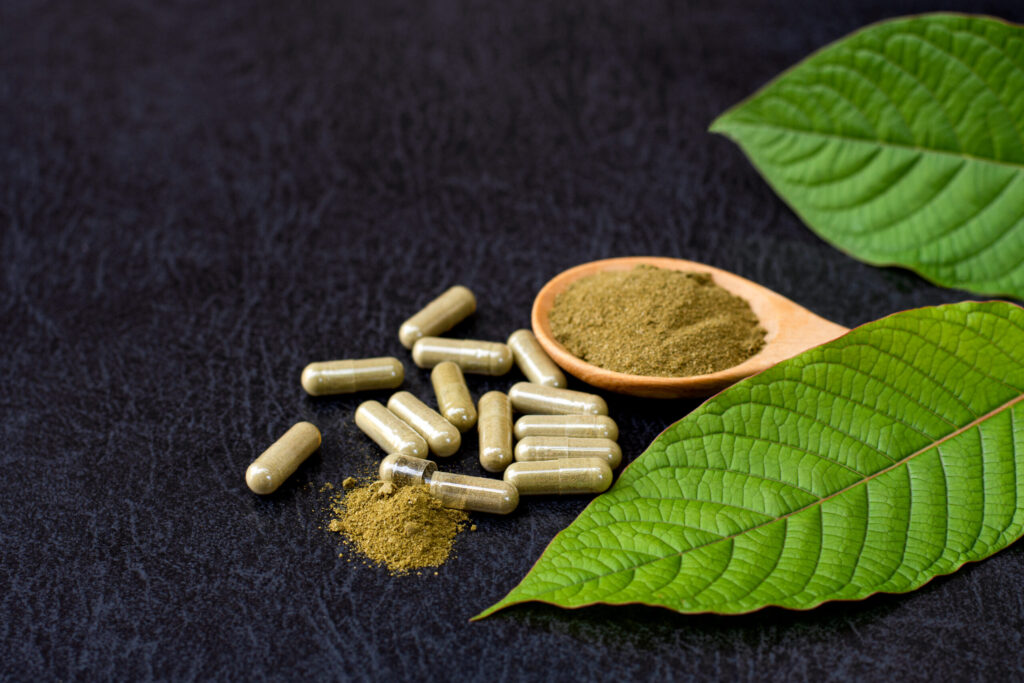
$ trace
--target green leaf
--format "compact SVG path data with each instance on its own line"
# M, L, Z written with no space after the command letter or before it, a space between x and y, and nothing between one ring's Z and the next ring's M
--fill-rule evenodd
M905 592L1005 547L1024 532L1024 309L1010 304L971 302L902 312L865 325L836 340L792 358L721 393L663 432L606 493L595 499L568 528L556 536L532 570L513 591L478 617L519 602L538 600L565 607L606 604L646 603L684 612L744 613L772 605L805 610L831 600L858 600L877 592Z
M937 284L1024 298L1024 28L987 17L935 14L893 20L868 27L818 51L715 120L710 128L735 140L774 189L817 234L840 249L871 264L907 266Z

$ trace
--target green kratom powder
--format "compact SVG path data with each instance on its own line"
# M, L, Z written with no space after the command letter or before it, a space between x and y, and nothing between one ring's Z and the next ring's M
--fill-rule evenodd
M764 345L764 330L747 302L714 284L710 275L676 271L641 265L632 270L603 272L579 279L557 296L549 316L553 334L570 352L590 363L609 370L638 375L675 377L706 374L735 366L759 352Z

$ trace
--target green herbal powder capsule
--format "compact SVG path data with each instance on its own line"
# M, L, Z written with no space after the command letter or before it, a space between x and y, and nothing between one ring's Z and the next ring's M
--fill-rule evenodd
M583 392L557 388L525 382L518 382L510 389L509 394L513 407L521 413L607 415L607 403L599 396Z
M415 364L422 368L431 368L444 361L453 361L466 373L481 374L496 376L506 374L511 368L513 361L512 351L505 344L476 340L449 339L440 337L424 337L415 343L412 350L412 356Z
M425 484L430 494L439 500L445 507L498 514L508 514L517 507L519 499L518 492L514 486L504 481L481 477L451 474L437 471L434 463L424 460L425 465L413 462L411 458L397 453L383 459L379 468L379 475L382 480L398 486Z
M273 444L262 453L247 469L245 477L248 487L257 494L265 495L273 492L321 445L321 435L316 426L308 422L299 422L292 427Z
M339 360L311 363L304 368L301 377L301 383L305 391L312 396L316 396L351 393L360 391L398 387L402 384L404 377L404 368L401 362L393 357Z
M613 440L617 440L619 433L618 425L610 417L603 415L524 415L515 422L514 433L516 439L522 439L529 436L555 436L589 438L605 438Z
M424 438L431 452L440 457L448 457L457 452L461 444L461 435L459 430L442 416L408 391L394 393L389 399L387 405L388 409L405 422Z
M601 459L614 469L621 463L622 455L621 450L617 443L608 439L594 438L551 437L530 436L520 440L515 447L515 461L537 461L567 458L575 458L596 457Z
M402 324L399 331L400 342L407 348L411 348L417 340L423 337L440 335L456 325L476 310L476 300L472 291L462 285L456 285L447 290L421 310Z
M532 331L525 329L521 329L512 333L507 341L507 346L512 350L516 364L530 382L558 388L565 388L567 384L565 376L540 345Z
M474 426L477 420L477 413L461 370L455 363L448 361L437 365L431 372L431 380L441 414L451 423L463 432Z
M516 462L508 466L504 474L504 480L515 486L520 495L599 493L604 491L612 484L613 474L607 462L600 458L579 458L530 462Z
M355 415L355 424L387 453L400 453L414 457L425 458L429 455L426 441L408 425L378 401L366 401L357 408Z

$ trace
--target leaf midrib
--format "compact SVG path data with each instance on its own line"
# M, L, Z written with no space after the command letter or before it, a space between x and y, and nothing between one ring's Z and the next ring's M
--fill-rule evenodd
M711 132L719 132L728 133L730 127L762 128L830 140L871 145L904 151L945 156L968 161L972 161L990 164L995 166L1006 167L1018 172L1024 171L1024 163L1005 161L964 153L912 145L906 145L878 139L856 137L832 133L789 127L776 124L736 120L728 121L728 112L720 119L712 123Z
M627 571L635 571L640 568L673 556L681 556L721 542L729 541L766 526L786 519L814 507L822 505L826 502L874 479L892 470L966 432L1019 403L1024 401L1024 391L1022 393L943 437L876 472L827 496L780 516L734 533L678 552L668 554L626 568L592 576L584 580L570 583L536 593L535 595L544 595L573 586L580 586L610 576Z

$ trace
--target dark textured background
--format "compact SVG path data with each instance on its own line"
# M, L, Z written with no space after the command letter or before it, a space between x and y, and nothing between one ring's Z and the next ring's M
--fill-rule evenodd
M949 3L907 2L493 2L35 2L8 0L0 4L0 402L0 674L14 678L416 678L501 680L531 678L889 679L989 678L1024 671L1024 548L1020 544L912 593L794 613L773 609L745 617L680 616L660 609L517 607L478 624L466 620L519 581L551 538L583 508L585 500L528 500L509 518L475 517L480 529L459 538L456 558L433 575L400 578L338 557L339 542L322 530L316 486L365 469L381 455L351 421L361 396L312 401L299 389L299 370L312 359L406 353L395 337L401 321L448 284L465 283L477 292L481 310L455 333L498 340L528 321L529 306L541 283L572 264L603 257L649 253L704 261L754 279L847 326L905 308L960 300L965 294L933 287L908 272L862 265L823 244L774 196L734 144L705 132L713 117L813 50L871 21ZM252 458L299 418L321 426L325 445L280 492L264 500L245 490L242 473ZM695 403L611 399L627 461ZM1020 0L954 6L1024 22ZM429 397L428 376L408 363L407 389ZM479 474L472 438L454 468ZM509 386L511 378L471 379L473 392Z

